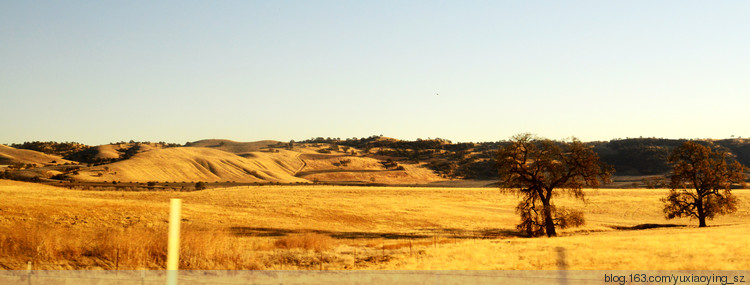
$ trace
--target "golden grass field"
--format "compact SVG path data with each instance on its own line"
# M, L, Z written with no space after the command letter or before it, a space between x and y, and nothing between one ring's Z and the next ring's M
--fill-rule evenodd
M749 190L734 190L741 202L738 213L711 220L708 228L697 228L696 220L664 220L659 199L666 194L666 190L626 189L586 190L588 202L584 203L558 196L558 204L585 211L587 223L584 227L562 230L559 238L520 238L514 228L518 220L514 210L518 198L491 188L414 188L335 186L252 186L189 192L123 192L70 190L37 184L0 180L0 269L25 269L27 261L32 261L35 269L163 269L166 257L166 234L169 198L183 199L181 268L188 269L639 269L740 269L749 268L750 194ZM686 227L661 227L637 230L616 230L643 224L678 224Z

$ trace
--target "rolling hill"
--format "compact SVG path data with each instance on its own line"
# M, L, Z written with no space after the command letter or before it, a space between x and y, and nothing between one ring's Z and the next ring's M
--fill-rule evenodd
M30 142L9 146L0 146L0 169L6 178L31 181L68 180L87 182L121 181L125 182L178 181L286 183L311 182L358 184L429 184L465 181L474 181L489 185L488 181L497 179L495 155L497 149L507 142L455 143L440 138L408 141L379 136L357 139L319 138L291 143L268 140L252 142L240 142L218 139L209 139L186 143L183 148L176 144L140 142L124 142L95 146L89 146L76 143ZM687 140L645 138L593 142L588 143L604 162L615 167L615 187L641 185L658 187L670 170L666 158L672 149ZM724 140L699 140L704 144L710 144L727 150L730 156L746 166L750 164L750 140L737 138ZM28 164L36 165L29 169ZM12 164L17 167L6 167Z
M124 142L113 143L95 146L90 146L76 152L67 155L66 158L72 160L84 163L96 163L94 164L110 163L130 158L135 154L156 149L165 148L168 146L164 143L138 142L132 142L128 143Z
M23 149L18 149L4 145L0 145L0 165L25 164L48 165L54 165L58 164L71 163L71 161L63 159L61 156L46 154L41 152Z
M307 165L296 176L313 181L334 182L369 183L394 184L421 184L444 180L421 164L415 163L398 164L394 162L388 167L385 166L389 164L386 160L380 160L373 157L354 156L338 153L329 154L309 153L304 153L299 156Z
M106 181L131 181L136 182L159 181L195 181L218 182L232 181L241 182L274 182L285 183L308 182L304 179L293 176L294 172L303 164L293 152L267 153L252 153L245 157L215 149L199 147L174 147L176 148L156 149L139 153L128 159L109 164L81 169L78 175L71 176L76 180L93 182Z
M29 181L48 181L65 180L83 182L198 182L279 183L305 183L320 182L366 184L372 183L385 184L424 184L445 180L422 163L406 162L395 162L386 156L373 156L353 147L342 150L331 144L297 144L291 149L277 141L240 142L212 139L189 143L184 147L155 143L124 142L95 146L87 146L67 155L75 161L65 160L55 155L3 146L0 150L0 157L11 163L32 163L37 165L28 169L12 170L4 175L8 178ZM68 162L74 165L58 166L51 165L52 161L62 164Z
M243 156L248 153L261 151L262 149L266 148L270 145L275 145L281 142L270 140L265 140L253 142L236 142L231 140L217 139L206 139L186 144L186 146L193 147L203 147L216 149L236 154Z

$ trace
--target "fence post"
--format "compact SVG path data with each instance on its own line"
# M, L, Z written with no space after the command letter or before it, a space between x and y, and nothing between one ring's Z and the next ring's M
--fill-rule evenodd
M170 202L169 229L168 243L167 270L167 285L177 285L177 278L179 259L180 229L181 199L171 199Z
M385 244L383 240L382 245L382 259L385 260Z
M27 281L28 285L31 285L32 269L32 263L33 262L29 261L27 263Z
M568 276L567 275L567 263L565 253L565 248L563 247L556 247L557 255L557 269L559 273L558 279L561 285L566 285L568 284L567 280Z

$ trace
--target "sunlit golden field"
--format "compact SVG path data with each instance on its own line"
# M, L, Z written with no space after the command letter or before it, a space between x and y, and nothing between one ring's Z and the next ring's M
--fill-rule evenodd
M587 223L584 227L561 230L562 236L554 238L520 238L514 227L518 219L515 213L516 197L491 188L420 188L321 186L273 186L241 187L190 192L109 192L69 190L43 185L0 180L0 269L24 269L30 260L36 269L155 269L164 267L166 256L166 232L169 198L183 198L181 268L192 269L566 269L738 269L750 267L749 240L746 234L750 228L750 191L734 190L741 202L739 212L709 221L709 228L697 228L697 220L664 220L660 200L667 190L627 189L587 190L587 204L558 196L558 205L584 210ZM674 224L686 227L659 227L647 229L625 229L644 224Z

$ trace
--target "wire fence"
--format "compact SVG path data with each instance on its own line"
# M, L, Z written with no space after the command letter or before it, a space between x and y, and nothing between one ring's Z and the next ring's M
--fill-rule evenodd
M590 274L573 274L581 276L568 276L558 271L179 271L179 284L307 284L602 284L603 279ZM0 283L6 284L165 284L167 271L144 271L12 271L0 272Z
M738 271L658 271L549 270L509 271L388 271L250 271L212 270L177 271L179 284L270 284L436 284L526 284L668 284L740 284L747 283L750 276L750 270ZM60 270L40 271L18 270L16 271L0 271L0 284L24 285L39 284L75 284L79 285L120 284L165 284L169 272L150 270L117 271L91 270Z

